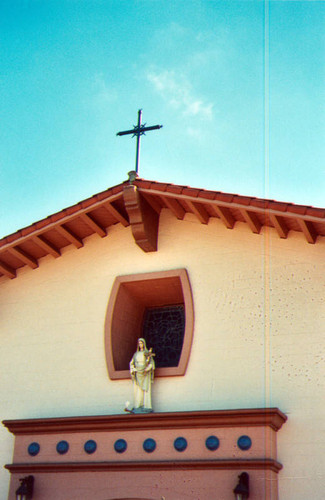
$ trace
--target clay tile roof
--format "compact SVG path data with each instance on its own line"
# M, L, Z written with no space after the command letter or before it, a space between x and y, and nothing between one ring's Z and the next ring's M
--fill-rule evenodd
M122 192L123 188L123 186L127 184L127 182L124 182L123 184L115 186L114 187L110 189L110 191L112 194L116 194L120 192Z
M65 208L65 213L70 215L71 214L75 213L76 212L77 212L80 207L80 205L75 205L70 207L66 209Z
M188 187L184 187L183 190L182 194L188 196L197 197L199 195L200 191L199 189L192 188Z
M26 228L24 228L20 231L22 236L24 236L30 234L33 230L33 226L35 225L31 226Z
M323 209L312 207L307 207L307 211L306 213L311 216L323 218L325 218L325 209Z
M184 186L180 186L171 184L170 183L167 187L166 191L170 193L179 194L181 194L184 188Z
M161 184L157 183L153 183L151 187L155 190L160 191L166 191L168 186L168 184L162 183Z
M245 205L247 206L251 204L252 198L250 197L242 196L238 195L234 195L233 200L234 203Z
M42 227L46 227L48 224L48 219L44 219L40 221L35 224L35 225L37 229L41 229Z
M89 199L85 200L81 202L81 206L82 208L86 208L92 205L93 204L93 200L92 199ZM97 195L96 198L98 199Z
M198 195L201 198L212 200L214 200L216 195L216 193L212 191L201 190Z
M102 192L100 193L89 200L91 202L90 205L94 203L92 202L99 201L103 200L107 198L107 192Z
M306 213L307 209L307 207L302 205L295 205L291 204L289 205L288 206L287 211L293 213L301 215L303 215Z
M63 211L52 215L51 217L50 215L50 220L51 222L55 222L61 220L63 217L64 219L65 214L65 210L63 210Z
M4 238L5 243L9 243L16 240L16 239L22 235L22 231L20 230L18 230L18 231Z
M136 179L134 183L135 185L140 186L145 189L150 189L153 183L152 182L152 181Z
M251 219L249 228L258 233L260 226L269 225L276 231L281 238L286 238L290 231L302 231L308 243L316 243L320 237L325 237L325 208L319 208L240 195L153 181L137 178L134 182L141 196L141 191L150 194L151 205L157 209L164 206L166 210L171 210L175 217L182 219L185 213L191 213L196 216L198 223L207 224L211 217L220 217L220 221L236 231L236 220L249 225L249 221L244 222L237 210L241 206L256 215ZM108 226L114 224L121 224L126 227L133 224L124 199L124 188L129 185L129 181L125 181L120 184L105 190L19 230L12 234L0 239L0 276L5 275L11 278L15 278L17 269L26 265L24 261L18 264L16 268L12 268L12 260L7 249L13 246L17 246L28 241L35 236L43 236L38 242L44 251L56 257L60 256L60 251L63 246L75 244L78 249L84 244L83 240L91 234L97 234L102 237L106 236ZM27 247L30 254L30 262L38 261L40 250L34 244ZM109 200L114 202L110 210L97 211L92 220L91 211L106 205ZM265 216L269 214L281 216L281 220L277 227L273 227L274 218ZM80 216L86 212L90 215L90 219L80 224ZM62 236L62 224L69 223L69 230ZM181 203L192 198L195 202L195 206L190 203ZM306 224L298 224L294 222L304 221ZM167 195L169 199L166 204Z
M275 210L284 212L287 211L289 203L285 203L277 202L272 200L270 201L269 202L269 209L273 209Z
M228 203L232 203L233 199L234 199L234 195L232 194L217 192L219 193L216 193L215 199L219 201Z
M269 208L271 202L269 200L255 199L257 198L251 200L251 206L256 207L263 209L265 209Z

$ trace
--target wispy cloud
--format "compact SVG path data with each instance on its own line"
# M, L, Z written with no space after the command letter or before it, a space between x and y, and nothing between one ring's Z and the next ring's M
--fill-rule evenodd
M176 72L167 70L158 72L152 70L147 73L147 80L153 85L155 90L172 106L180 111L186 116L201 116L207 119L211 119L213 114L213 103L208 102L196 95L189 80L184 75L176 74Z
M201 140L204 138L204 134L202 130L202 128L198 127L187 126L186 129L186 131L187 135L193 139L197 140Z
M94 101L99 105L103 105L108 104L116 100L116 91L108 86L104 76L102 73L98 73L93 76L91 83L91 88Z

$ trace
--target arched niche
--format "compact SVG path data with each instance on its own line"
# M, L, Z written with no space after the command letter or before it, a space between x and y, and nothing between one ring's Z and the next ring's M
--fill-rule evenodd
M186 269L175 270L120 276L115 279L108 304L105 323L105 348L107 365L109 376L112 380L129 378L129 363L136 348L137 338L143 336L143 327L144 315L149 308L154 308L183 305L185 314L184 336L178 366L156 368L155 376L181 376L185 374L189 359L193 337L194 321L193 300L189 278Z

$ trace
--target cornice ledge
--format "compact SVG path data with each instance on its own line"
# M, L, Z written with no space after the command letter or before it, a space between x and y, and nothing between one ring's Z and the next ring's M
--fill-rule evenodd
M151 471L174 470L178 468L182 470L236 470L240 469L259 470L270 470L277 473L282 469L282 464L273 459L266 458L264 459L224 459L190 460L141 461L128 462L124 461L116 462L66 462L44 463L17 463L4 465L11 473L48 473L53 472L57 473L62 472L93 472L110 471L114 472L119 471Z
M119 431L123 430L176 429L197 428L244 427L267 426L276 431L280 429L287 419L286 415L277 408L263 408L257 409L217 410L139 414L124 414L97 416L85 416L14 420L4 420L3 424L13 435L52 434L59 433Z

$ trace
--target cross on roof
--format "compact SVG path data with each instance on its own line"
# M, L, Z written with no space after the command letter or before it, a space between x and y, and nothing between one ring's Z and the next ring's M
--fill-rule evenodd
M162 128L162 125L158 125L146 127L146 124L141 125L141 123L142 109L138 110L138 121L137 125L134 126L133 129L119 132L115 135L120 136L131 134L132 134L132 137L137 136L136 150L135 173L137 177L139 168L140 148L140 136L145 134L145 132Z

